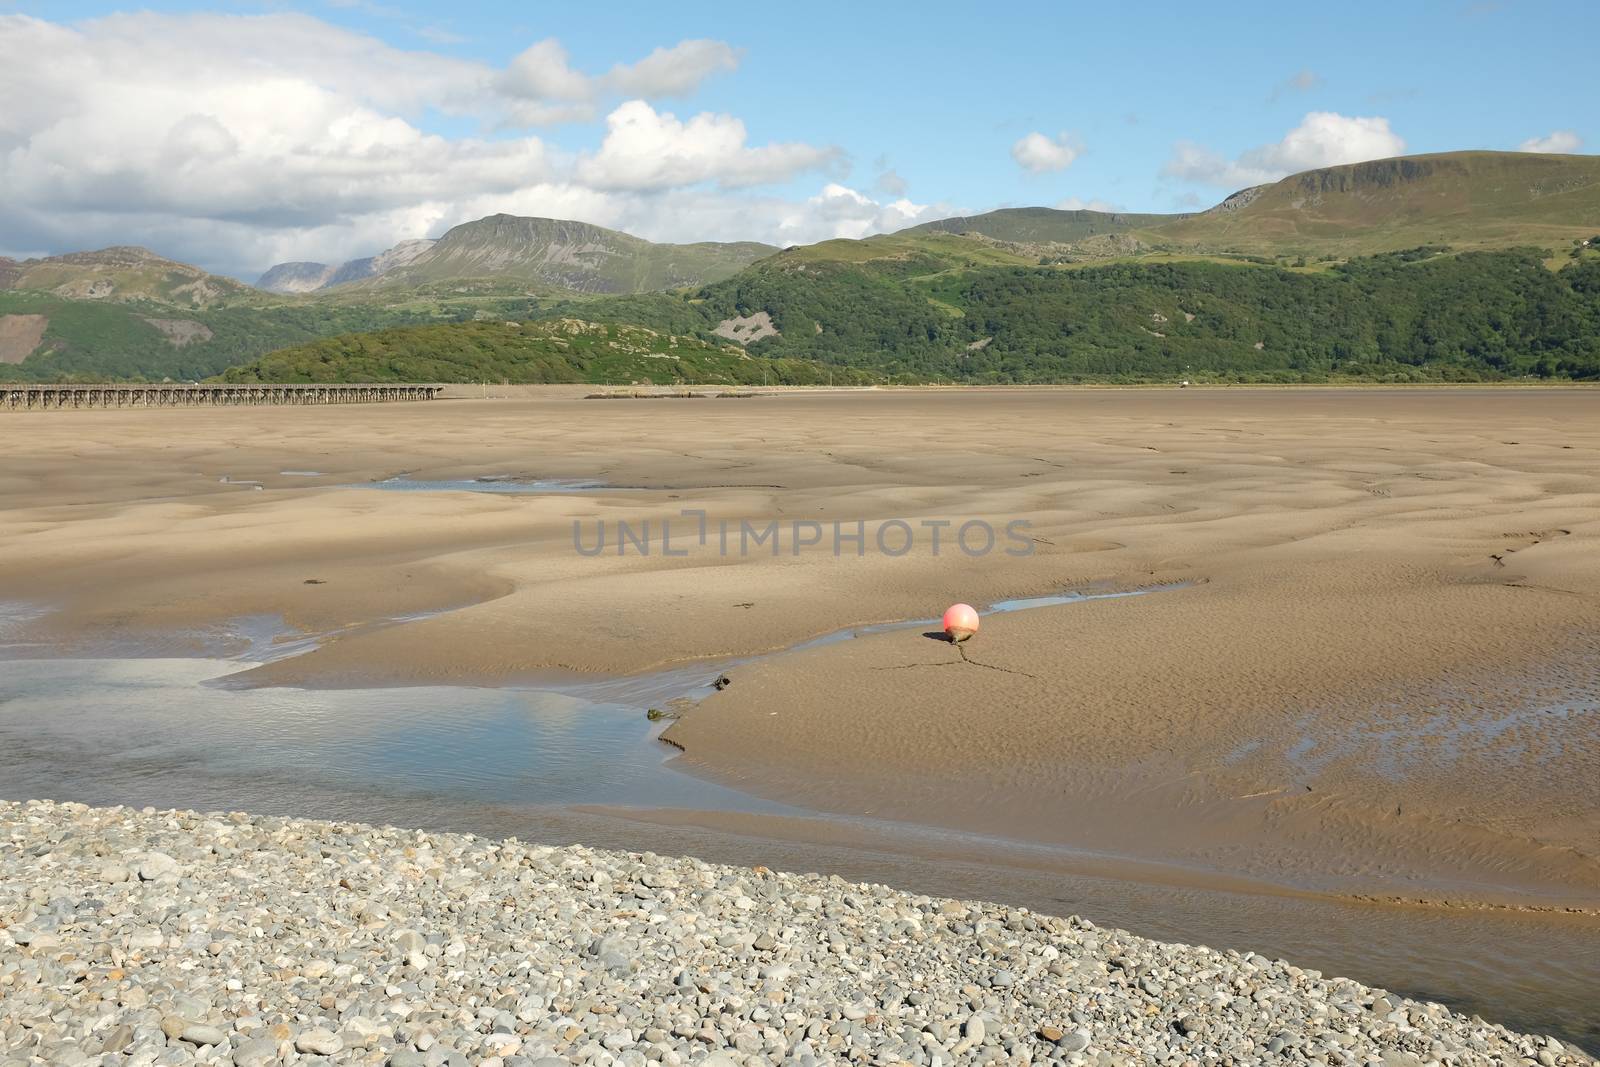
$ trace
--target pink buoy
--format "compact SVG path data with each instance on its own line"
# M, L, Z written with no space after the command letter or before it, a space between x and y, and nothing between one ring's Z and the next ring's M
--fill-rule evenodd
M973 607L964 603L957 603L948 608L943 616L942 623L944 631L952 642L959 642L967 640L979 630L980 625L979 614Z

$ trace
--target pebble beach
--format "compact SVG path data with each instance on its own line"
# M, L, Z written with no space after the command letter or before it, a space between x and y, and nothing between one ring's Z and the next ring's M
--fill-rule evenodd
M360 1064L406 1067L694 1064L729 1067L775 1064L1299 1064L1365 1065L1593 1064L1582 1051L1419 1001L1252 954L1151 941L1081 919L753 867L344 823L32 801L0 803L0 1065Z

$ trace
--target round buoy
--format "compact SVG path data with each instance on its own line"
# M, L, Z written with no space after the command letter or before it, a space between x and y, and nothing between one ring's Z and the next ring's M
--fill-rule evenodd
M980 626L979 614L973 607L964 603L957 603L948 608L943 616L942 623L944 631L952 642L959 642L967 640L977 632Z

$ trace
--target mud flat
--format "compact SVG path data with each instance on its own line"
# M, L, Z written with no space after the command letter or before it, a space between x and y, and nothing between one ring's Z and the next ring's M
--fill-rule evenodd
M934 616L948 603L1182 585L1158 595L1063 605L992 617L964 658L918 629L891 629L752 663L668 730L694 774L806 811L1065 849L1296 894L1558 923L1573 959L1593 958L1600 882L1600 392L1592 390L961 390L783 394L728 404L591 404L569 391L402 407L181 412L182 432L155 438L143 413L19 414L0 471L0 599L52 606L10 638L32 648L102 647L266 616L323 639L305 654L267 661L240 680L259 687L499 686L577 674L623 677L780 651L842 629ZM719 522L862 524L869 546L888 523L1028 521L1031 555L932 553L925 539L906 555L820 549L723 553L694 537L685 509ZM650 551L581 553L573 536L619 520L650 529ZM639 811L628 816L666 838L686 815ZM494 485L584 485L580 492L451 491ZM379 493L367 487L399 476L441 488ZM743 822L740 833L798 833L797 824ZM805 822L823 848L845 822Z
M479 1062L753 1065L845 1062L1143 1064L1208 1060L1375 1064L1588 1064L1592 1060L1552 1038L1524 1035L1428 1004L1255 955L1151 941L1086 921L821 877L632 854L304 820L37 804L0 803L0 1043L9 1062L85 1064L112 1055L125 1064L379 1062L441 1066Z

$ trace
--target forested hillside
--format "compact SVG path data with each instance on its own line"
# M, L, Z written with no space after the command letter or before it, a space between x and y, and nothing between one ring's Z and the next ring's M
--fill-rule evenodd
M706 336L721 324L765 313L777 332L747 346L754 354L804 358L870 369L959 381L1147 380L1186 377L1237 380L1322 380L1331 376L1389 380L1490 380L1521 376L1600 379L1600 254L1578 251L1561 270L1547 270L1540 250L1454 254L1424 248L1355 260L1324 271L1199 261L1123 263L1069 270L1018 266L908 274L905 260L818 263L779 256L689 296L634 298L591 304L588 314Z
M256 362L227 371L221 379L230 382L437 382L669 384L864 384L882 380L881 376L860 369L837 368L811 361L755 358L727 342L717 344L629 325L596 323L569 318L537 322L496 321L397 328L328 338L276 352Z
M122 379L181 380L204 378L281 347L333 334L470 316L474 310L299 302L266 307L240 306L182 309L149 301L110 302L65 299L48 293L13 291L0 293L0 381L58 381Z

